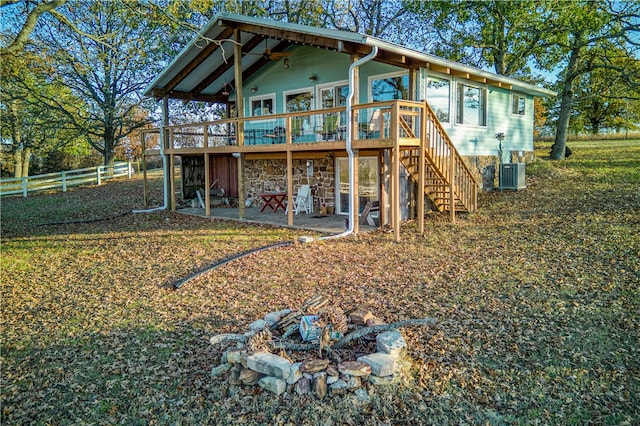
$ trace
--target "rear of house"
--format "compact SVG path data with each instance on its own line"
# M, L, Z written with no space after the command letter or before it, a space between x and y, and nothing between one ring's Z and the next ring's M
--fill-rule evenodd
M283 190L293 195L301 185L311 185L314 207L332 206L338 214L349 214L351 201L359 213L368 204L380 205L380 225L420 215L422 193L440 210L472 211L476 207L472 187L493 188L496 163L520 161L533 150L533 96L550 96L554 92L358 34L225 14L214 18L201 33L215 43L205 44L198 38L185 48L151 85L146 93L159 99L172 97L227 104L227 119L185 127L165 127L162 153L183 158L182 196L190 199L198 188L222 188L227 196L237 198L241 207L262 193ZM349 73L351 64L368 55L372 57ZM357 177L352 186L348 178L352 171ZM350 147L356 148L355 156L350 155Z

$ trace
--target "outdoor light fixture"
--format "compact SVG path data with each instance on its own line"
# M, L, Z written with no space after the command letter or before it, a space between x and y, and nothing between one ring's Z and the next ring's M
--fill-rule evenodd
M314 73L312 73L309 77L309 81L311 82L315 82L317 79L317 75Z
M254 84L251 88L251 92L254 93L258 90L258 87L255 85Z
M284 67L285 69L289 69L289 63L288 58L284 58Z
M228 85L225 81L223 88L222 92L221 92L223 96L229 96L230 92L230 88L229 90Z
M238 158L242 155L238 152L233 152L232 155L234 158Z

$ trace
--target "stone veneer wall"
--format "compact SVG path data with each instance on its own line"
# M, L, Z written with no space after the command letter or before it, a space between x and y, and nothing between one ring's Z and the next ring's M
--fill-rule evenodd
M295 196L300 185L309 184L314 197L324 197L326 205L334 205L335 181L335 160L331 158L315 158L310 160L302 159L293 159L293 191ZM246 160L244 172L245 180L245 188L248 196L257 199L253 196L259 193L281 191L286 193L287 185L286 178L287 174L286 167L286 159L266 160ZM313 161L313 172L312 176L307 176L307 161Z
M480 184L480 191L485 192L493 190L499 186L499 175L498 173L499 161L497 156L467 156L466 159L471 171L476 179ZM535 162L535 157L533 152L527 151L522 155L517 151L511 151L511 163L530 163Z

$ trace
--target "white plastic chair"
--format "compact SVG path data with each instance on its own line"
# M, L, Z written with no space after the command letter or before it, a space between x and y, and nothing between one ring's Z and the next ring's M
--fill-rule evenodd
M311 193L309 185L301 185L296 196L294 198L294 212L296 215L303 211L308 214L312 213L312 200Z

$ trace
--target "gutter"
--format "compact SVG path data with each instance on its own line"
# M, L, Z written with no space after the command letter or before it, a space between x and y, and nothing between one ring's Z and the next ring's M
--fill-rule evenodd
M342 233L320 238L322 240L327 239L340 238L352 234L355 226L356 214L354 210L354 199L356 194L354 194L355 173L353 161L355 157L352 147L352 136L353 132L352 113L352 103L355 95L354 84L356 70L365 63L375 58L378 52L378 47L373 44L371 53L368 55L351 64L349 68L349 92L347 97L346 108L347 125L346 128L346 150L348 154L349 166L349 219L348 228Z

